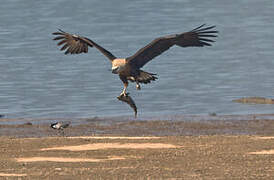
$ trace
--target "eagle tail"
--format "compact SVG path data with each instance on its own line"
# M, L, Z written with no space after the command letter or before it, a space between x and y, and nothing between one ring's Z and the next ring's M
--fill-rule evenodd
M154 80L159 79L154 75L158 75L156 74L155 74L147 72L140 70L140 73L136 80L140 83L142 83L146 84L151 82L152 81L156 81Z

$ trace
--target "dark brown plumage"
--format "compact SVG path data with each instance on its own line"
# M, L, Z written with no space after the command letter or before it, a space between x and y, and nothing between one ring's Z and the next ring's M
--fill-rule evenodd
M80 36L67 33L59 29L59 32L55 32L51 34L55 35L59 35L52 40L62 40L57 44L58 46L62 45L64 46L60 49L61 51L66 50L65 53L66 54L70 53L71 54L87 53L88 51L88 46L93 47L93 46L97 48L100 51L107 57L112 61L114 59L116 59L117 58L108 51L91 40L85 37L82 37Z
M126 95L126 89L128 85L128 80L136 83L136 88L140 89L139 83L149 83L157 79L155 74L143 71L140 69L147 63L167 50L171 47L175 45L182 47L186 47L197 46L195 47L210 46L215 41L210 38L218 37L217 36L218 31L214 30L215 26L204 27L206 26L204 24L196 28L191 31L182 33L165 36L157 38L144 47L137 51L134 55L124 59L119 59L102 47L91 40L85 37L80 36L67 33L61 30L58 32L53 33L53 35L57 35L53 40L60 40L57 45L62 45L61 50L65 50L65 54L71 54L88 53L88 47L95 47L102 53L111 61L112 65L112 73L118 74L124 85L124 91L120 94Z
M211 43L215 41L212 40L207 38L213 37L217 37L217 35L218 31L212 31L212 29L216 26L205 27L207 28L201 28L206 24L204 24L200 26L192 30L192 31L179 34L175 34L162 37L158 38L154 40L146 46L142 48L138 51L133 56L126 58L128 62L138 68L142 67L148 62L157 56L161 54L167 50L174 45L185 47L195 46L199 47L206 46L211 46L210 42Z
M175 34L161 37L154 40L150 43L136 52L133 56L126 58L126 60L135 65L139 68L143 67L146 63L162 53L167 50L174 45L185 47L195 46L199 47L206 46L211 46L211 44L209 43L216 42L208 38L214 37L218 37L217 36L218 31L210 30L216 27L214 26L203 28L206 25L204 24L196 28L191 31L179 34ZM60 50L66 50L65 54L71 53L70 54L88 53L88 46L95 47L99 50L107 57L111 60L117 59L116 57L108 51L91 40L85 37L80 36L67 33L59 29L59 31L52 34L55 35L59 35L52 40L62 40L56 45L64 45Z

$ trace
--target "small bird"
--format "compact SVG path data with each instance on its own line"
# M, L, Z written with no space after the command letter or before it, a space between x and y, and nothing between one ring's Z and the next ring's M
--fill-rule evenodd
M152 41L147 45L139 50L133 55L129 57L125 58L118 58L110 52L101 46L90 39L86 38L86 37L68 33L63 31L59 29L59 32L55 32L52 34L57 36L53 40L59 41L57 45L63 47L59 50L66 50L64 54L73 54L88 53L88 47L94 47L100 51L104 55L108 58L112 65L112 74L118 74L124 86L123 90L119 97L127 97L127 92L128 82L135 82L137 91L141 89L140 84L141 83L147 84L158 79L154 73L151 73L141 70L142 67L150 61L163 53L173 46L186 47L197 47L210 46L215 41L211 39L217 37L218 31L214 30L215 26L203 27L206 25L204 24L190 31L182 33L169 35L157 38Z
M69 125L69 123L65 123L55 122L57 123L53 123L49 126L51 126L51 128L59 130L63 130L63 129L68 127Z

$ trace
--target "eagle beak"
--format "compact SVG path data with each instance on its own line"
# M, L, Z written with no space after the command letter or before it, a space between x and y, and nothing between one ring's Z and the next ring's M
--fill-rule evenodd
M112 73L114 74L118 74L119 67L114 67L116 68L112 68Z

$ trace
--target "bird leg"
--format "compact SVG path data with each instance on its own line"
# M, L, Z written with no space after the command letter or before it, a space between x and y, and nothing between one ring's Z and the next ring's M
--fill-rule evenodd
M119 95L122 96L126 96L130 93L126 93L126 90L128 86L128 82L124 83L122 84L124 84L124 88L121 94Z

